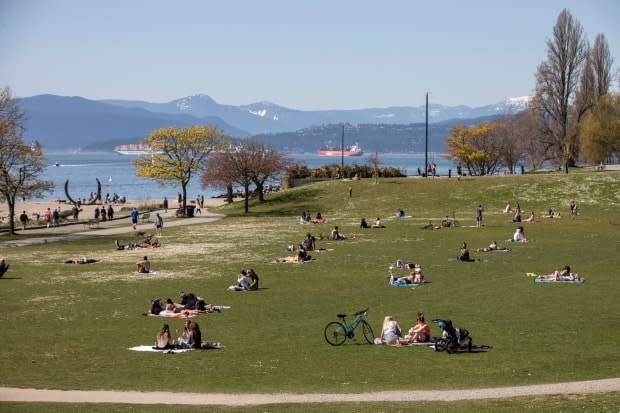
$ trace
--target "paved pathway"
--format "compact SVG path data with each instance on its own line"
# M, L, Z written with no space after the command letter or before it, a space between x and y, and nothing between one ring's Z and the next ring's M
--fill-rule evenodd
M567 394L588 394L620 391L620 378L575 382L521 386L477 389L410 391L405 390L361 393L285 393L263 394L187 393L121 391L43 390L0 387L0 402L51 402L96 403L150 404L189 405L210 405L243 406L271 404L300 403L387 402L436 401L451 401L474 400Z
M100 222L98 228L88 229L84 222L73 224L66 224L56 228L49 228L43 227L26 229L25 235L37 235L37 237L30 237L0 242L0 248L16 247L28 245L41 244L57 241L71 240L75 240L92 237L122 234L134 232L130 217L126 216L110 221ZM151 212L151 221L155 216L158 211L164 219L164 229L172 227L199 224L221 219L224 215L217 214L209 212L207 209L203 209L204 212L191 218L175 218L171 209L167 213L162 210ZM147 222L138 224L136 230L154 234L154 223L148 220ZM19 235L25 234L20 230L15 232Z

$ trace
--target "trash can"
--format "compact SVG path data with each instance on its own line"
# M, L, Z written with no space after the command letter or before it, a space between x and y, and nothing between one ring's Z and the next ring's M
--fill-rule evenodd
M186 214L184 214L188 217L194 217L194 213L195 207L194 205L187 205L186 208Z

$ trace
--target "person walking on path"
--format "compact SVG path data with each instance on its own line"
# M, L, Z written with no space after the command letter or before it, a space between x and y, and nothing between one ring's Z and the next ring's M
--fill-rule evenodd
M28 220L28 214L27 216L25 209L20 216L19 219L21 223L23 231L24 229L25 231Z
M139 214L138 210L134 207L131 211L130 214L131 220L133 227L134 231L135 230L137 225Z
M167 197L164 197L163 202L163 208L166 213L169 211L167 211L168 209L168 201Z
M52 215L51 209L48 207L46 211L44 213L44 220L46 221L46 225L48 229L49 228L51 223Z
M481 227L482 225L482 219L483 209L481 205L478 205L478 206L476 210L476 221L477 227Z
M163 224L163 219L159 213L156 213L155 221L155 225L156 235L161 236L162 232Z
M114 210L112 205L110 203L107 209L107 212L108 220L113 220Z
M59 227L60 215L60 207L59 207L55 209L52 214L52 224L54 228L55 228Z

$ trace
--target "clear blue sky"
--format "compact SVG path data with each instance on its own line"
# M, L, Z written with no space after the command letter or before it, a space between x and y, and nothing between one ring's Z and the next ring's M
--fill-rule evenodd
M162 102L204 92L220 103L237 105L266 101L301 110L422 105L427 91L433 103L479 106L533 93L537 65L545 59L546 42L561 10L566 7L581 23L591 44L597 33L605 33L617 68L620 64L620 0L532 0L512 1L490 0L421 1L331 0L300 1L282 0L241 1L81 0L0 0L0 87L8 85L18 97L47 93L96 99L115 98Z

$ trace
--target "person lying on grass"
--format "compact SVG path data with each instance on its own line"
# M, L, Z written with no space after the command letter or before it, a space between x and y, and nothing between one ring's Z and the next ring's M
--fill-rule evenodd
M564 265L561 270L557 270L550 274L544 275L539 275L537 278L544 280L563 281L576 281L580 280L580 275L577 273L572 273L569 265Z
M67 264L87 264L100 262L100 260L92 258L88 258L85 256L83 257L78 259L72 260L73 259L65 260L64 263Z
M499 247L496 241L492 241L492 243L487 247L479 248L475 251L479 252L483 252L502 251L510 251L508 248L504 247Z
M416 265L411 273L402 277L397 278L395 282L404 282L408 284L414 283L416 284L420 284L424 283L424 276L422 272L420 265Z
M148 312L142 314L148 316L157 316L173 318L186 318L200 313L200 310L184 310L180 312L175 312L175 309L171 307L168 309L162 304L160 299L155 299L151 301L151 306Z

